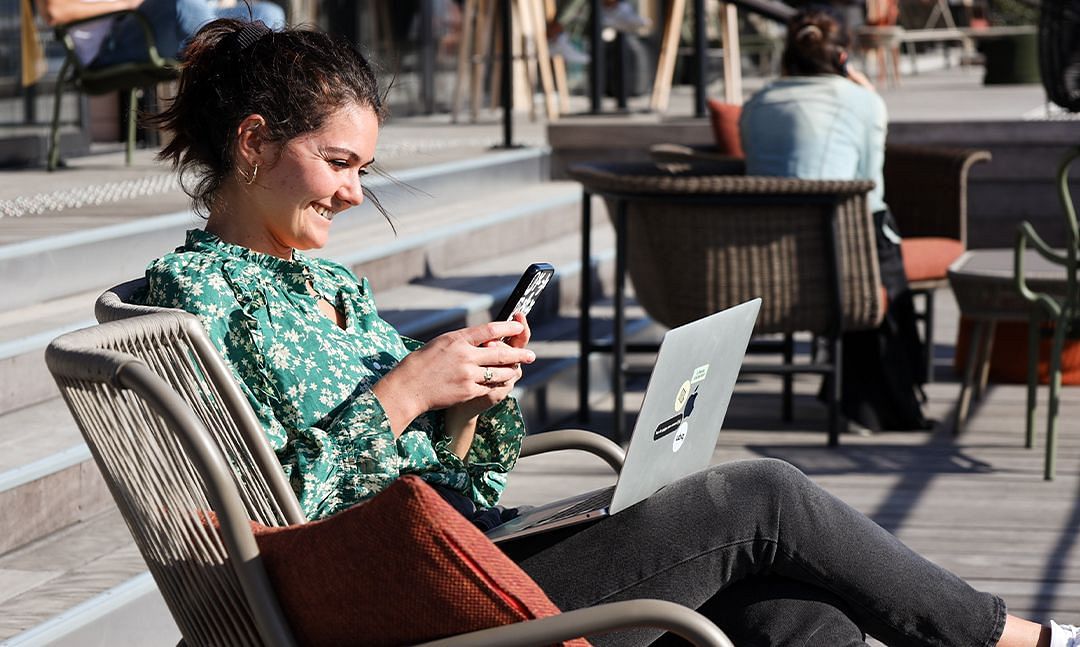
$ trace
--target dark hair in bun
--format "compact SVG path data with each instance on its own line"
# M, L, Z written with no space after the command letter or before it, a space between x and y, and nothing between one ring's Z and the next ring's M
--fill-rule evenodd
M828 13L818 10L800 12L788 22L786 42L781 62L782 72L787 75L806 76L828 74L843 74L840 62L841 53L849 45L849 38L845 29Z
M222 18L205 25L191 40L183 51L178 94L166 110L147 120L171 134L171 139L159 154L159 159L168 160L180 171L181 183L199 212L208 213L221 184L234 170L233 151L238 123L251 114L260 114L266 119L264 138L280 144L320 128L332 113L351 104L370 107L381 122L386 116L375 74L363 56L347 41L321 32L293 29L275 32L260 24Z

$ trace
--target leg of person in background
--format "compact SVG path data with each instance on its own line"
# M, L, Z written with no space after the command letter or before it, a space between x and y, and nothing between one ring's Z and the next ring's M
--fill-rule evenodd
M189 38L215 16L205 0L145 0L136 10L150 22L158 52L163 57L176 58ZM117 21L94 61L94 67L126 62L147 61L145 36L141 26L134 18L128 17Z

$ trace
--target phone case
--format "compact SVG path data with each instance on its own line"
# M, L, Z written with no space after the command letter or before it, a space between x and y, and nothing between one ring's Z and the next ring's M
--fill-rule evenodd
M554 267L547 263L534 263L526 269L508 299L504 304L495 320L499 321L508 320L517 312L521 312L527 315L554 274Z

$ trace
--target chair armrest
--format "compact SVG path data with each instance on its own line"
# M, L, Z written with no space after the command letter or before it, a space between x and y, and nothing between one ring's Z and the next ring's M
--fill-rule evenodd
M885 153L884 171L885 199L896 219L902 236L935 236L953 238L966 244L967 192L968 173L974 164L991 160L991 154L984 150L917 146L888 144Z
M579 429L564 429L527 436L523 439L520 456L526 457L548 452L562 450L579 450L591 453L601 458L618 474L621 470L625 454L620 446L607 438L593 432Z
M170 63L161 56L157 49L152 26L147 18L136 9L126 9L106 13L58 24L53 26L58 40L63 43L68 54L81 69L83 62L78 60L74 53L75 51L74 44L68 35L69 30L80 25L97 21L107 18L121 18L127 16L133 16L142 31L149 61L156 66L165 67Z
M1048 294L1033 291L1028 285L1024 267L1024 259L1028 241L1032 242L1032 247L1046 260L1064 267L1069 271L1070 261L1068 257L1057 252L1048 246L1037 234L1029 222L1024 221L1018 228L1016 243L1014 250L1014 284L1023 298L1034 305L1040 306L1053 318L1060 317L1063 308L1062 304ZM1071 264L1075 265L1075 258Z
M557 615L468 633L432 642L424 643L424 647L501 647L507 645L522 647L547 645L592 634L631 628L649 627L663 629L679 635L698 647L734 647L719 628L699 613L676 603L658 600L641 599L617 602L565 612Z

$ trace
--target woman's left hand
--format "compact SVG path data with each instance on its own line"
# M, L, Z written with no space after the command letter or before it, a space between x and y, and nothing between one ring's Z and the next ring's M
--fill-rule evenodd
M505 399L510 393L522 376L521 366L516 364L514 374L509 380L496 384L491 384L489 392L483 395L447 408L447 415L458 421L465 421L474 418L484 411ZM514 313L513 320L523 324L523 331L517 335L505 339L501 341L493 340L486 343L485 347L494 347L504 343L514 348L525 348L531 339L531 331L524 314Z

